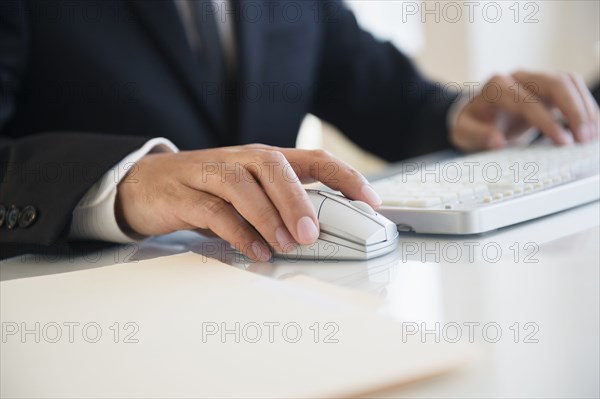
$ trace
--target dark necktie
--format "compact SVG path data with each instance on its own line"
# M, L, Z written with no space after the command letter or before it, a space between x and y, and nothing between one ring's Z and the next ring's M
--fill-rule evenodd
M226 102L223 93L227 91L227 71L225 59L217 24L218 12L215 12L215 6L211 0L194 0L190 2L194 11L195 22L200 41L200 50L198 56L205 86L206 100L211 103L211 107L215 115L222 127L226 126Z

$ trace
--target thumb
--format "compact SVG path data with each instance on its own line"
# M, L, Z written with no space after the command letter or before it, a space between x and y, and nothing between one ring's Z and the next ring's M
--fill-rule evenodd
M503 148L506 144L506 139L504 133L493 124L481 121L466 115L461 117L452 132L452 142L460 149L468 152L497 149Z

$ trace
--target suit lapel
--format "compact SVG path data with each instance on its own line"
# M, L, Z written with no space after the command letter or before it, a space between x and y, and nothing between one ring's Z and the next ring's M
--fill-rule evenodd
M161 0L129 0L135 14L139 19L171 66L175 69L182 81L182 85L190 94L196 103L200 105L200 112L204 116L210 131L214 134L218 141L222 141L223 125L217 115L214 104L206 93L207 87L202 80L203 75L200 64L195 57L190 47L178 12L173 1Z

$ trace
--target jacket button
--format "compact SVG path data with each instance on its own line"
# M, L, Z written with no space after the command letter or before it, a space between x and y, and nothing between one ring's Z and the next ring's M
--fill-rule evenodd
M6 216L6 210L5 206L0 204L0 226L1 228L4 224Z
M6 215L6 226L9 228L7 229L11 229L15 228L18 222L19 214L19 209L17 208L13 205L8 211Z
M32 206L26 206L20 213L18 217L18 223L19 227L23 228L27 228L28 227L36 221L38 214L36 208Z

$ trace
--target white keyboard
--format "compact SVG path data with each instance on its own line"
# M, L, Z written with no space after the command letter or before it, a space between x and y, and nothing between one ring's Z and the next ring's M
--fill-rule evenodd
M599 167L600 149L597 141L560 147L544 143L533 144L527 147L513 148L464 156L430 164L415 162L403 163L399 174L373 182L373 186L383 199L383 204L379 212L396 223L400 230L436 234L477 234L530 220L600 199Z

